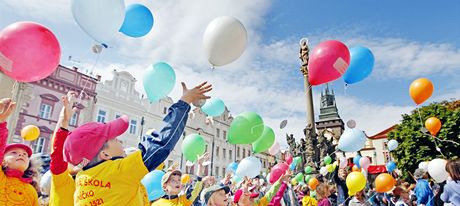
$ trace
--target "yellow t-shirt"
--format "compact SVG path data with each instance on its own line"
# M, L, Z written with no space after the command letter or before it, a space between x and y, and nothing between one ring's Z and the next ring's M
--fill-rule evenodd
M54 206L73 205L74 201L73 196L74 196L75 188L75 182L74 180L67 170L61 174L57 175L52 174L51 184L51 188L49 200L49 206Z
M31 184L23 182L17 178L11 177L6 176L0 166L0 205L5 206L38 206L38 195L36 190Z
M318 204L317 205L317 200L309 196L304 196L302 199L302 206L317 206Z
M153 202L152 206L191 206L193 202L193 201L187 199L185 194L178 197L179 198L171 199L172 200L162 198L154 202Z
M130 206L149 205L147 193L145 188L140 181L148 172L148 170L144 164L141 154L141 151L137 151L124 158L113 160L108 160L98 165L87 170L81 171L76 175L76 190L74 196L75 206L81 206L111 205Z

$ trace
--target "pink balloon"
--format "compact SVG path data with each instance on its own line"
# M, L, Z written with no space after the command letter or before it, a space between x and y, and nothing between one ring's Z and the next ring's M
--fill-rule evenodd
M48 76L58 68L61 54L59 42L53 33L47 28L37 23L31 22L18 22L8 26L1 31L0 32L0 70L13 79L22 82L31 82L40 80Z
M285 158L285 160L287 164L291 164L293 161L293 157L289 154L287 154Z
M269 154L274 156L275 155L280 151L280 146L278 142L275 142L269 150L268 149Z
M285 163L278 163L278 164L274 166L271 170L269 181L272 185L273 184L286 172L289 167L289 165Z
M350 53L346 45L339 41L335 40L329 40L321 43L315 47L310 55L308 68L309 74L309 81L311 85L318 85L332 81L341 77L346 71L349 65L350 61Z
M364 169L365 170L367 170L370 165L370 161L368 157L361 157L359 161L359 163L360 167Z

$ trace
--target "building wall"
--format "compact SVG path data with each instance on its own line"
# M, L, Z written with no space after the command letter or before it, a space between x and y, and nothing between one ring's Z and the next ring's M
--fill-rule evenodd
M77 118L74 125L70 125L70 129L74 128L79 125L90 120L94 109L95 99L96 94L95 89L98 80L79 72L77 68L69 68L59 65L57 69L48 77L39 81L30 83L19 83L14 89L16 94L16 99L18 106L9 123L10 137L9 142L23 142L31 146L35 153L50 153L51 138L62 108L61 97L65 95L69 91L75 91L79 93L84 89L84 93L78 105ZM24 141L20 136L21 129L28 125L35 125L40 128L40 137L34 141ZM51 106L44 116L40 111L43 104ZM2 88L10 88L12 80L2 81ZM3 96L7 91L1 90Z

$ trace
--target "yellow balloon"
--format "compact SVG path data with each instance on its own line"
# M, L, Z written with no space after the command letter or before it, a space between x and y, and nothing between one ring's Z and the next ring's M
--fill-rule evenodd
M185 185L186 184L190 181L190 175L188 174L183 174L181 178L181 183Z
M28 125L22 129L21 132L21 136L24 140L28 141L32 141L38 138L40 134L40 131L38 127L34 125Z
M291 184L295 186L296 184L297 186L297 181L294 177L291 181Z
M154 129L150 129L146 131L145 135L150 135L156 130Z
M327 167L326 168L329 173L332 173L334 170L334 166L330 164L325 166Z
M360 172L358 172L354 171L356 172L352 172L347 176L346 180L346 184L348 189L348 194L350 195L354 195L358 192L364 189L364 188L366 184L366 179L362 173Z
M163 170L165 166L164 163L162 163L155 169L158 170Z

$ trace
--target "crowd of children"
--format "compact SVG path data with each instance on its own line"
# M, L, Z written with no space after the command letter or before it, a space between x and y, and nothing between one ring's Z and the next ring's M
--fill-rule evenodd
M154 200L149 200L147 192L141 180L145 175L154 170L166 159L175 146L184 131L191 103L203 99L210 98L205 94L213 89L205 82L189 90L183 83L183 97L169 108L169 112L164 119L165 125L160 131L145 135L140 142L138 150L126 155L121 141L116 139L128 129L128 116L123 116L107 123L90 122L82 125L72 131L67 130L72 113L76 93L70 92L61 99L63 106L53 137L50 166L51 178L51 185L49 189L39 187L39 180L44 171L40 171L31 159L32 151L29 146L20 143L6 144L8 135L7 119L16 107L15 102L8 98L0 100L0 154L3 160L0 175L0 205L44 205L59 206L77 205L81 206L114 205L128 206L132 205L173 206L226 206L230 205L245 206L313 206L348 205L352 206L369 205L440 205L445 204L460 205L460 163L458 159L449 161L446 166L449 177L445 183L434 184L430 180L427 172L419 168L414 174L416 184L399 181L393 190L387 193L376 193L372 184L368 184L365 189L349 197L345 179L349 171L345 168L337 168L329 177L317 176L320 184L313 188L305 184L295 184L290 181L292 176L289 170L273 184L269 184L265 177L259 176L252 178L245 177L239 181L233 181L230 172L221 181L211 176L205 176L205 163L211 156L207 153L197 158L195 165L196 173L192 180L185 183L180 180L183 174L175 165L167 169L160 182L165 194Z

